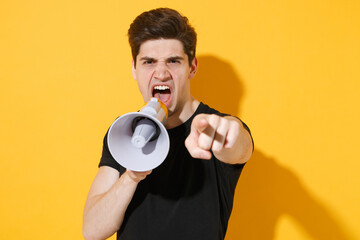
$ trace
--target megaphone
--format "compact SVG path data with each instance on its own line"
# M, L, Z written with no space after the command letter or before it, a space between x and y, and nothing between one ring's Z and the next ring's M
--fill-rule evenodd
M139 112L133 112L125 114L114 121L109 130L107 139L110 152L114 159L122 166L128 169L136 171L147 171L158 167L165 159L169 151L170 143L169 137L166 129L164 125L167 118L167 107L156 98L151 98Z

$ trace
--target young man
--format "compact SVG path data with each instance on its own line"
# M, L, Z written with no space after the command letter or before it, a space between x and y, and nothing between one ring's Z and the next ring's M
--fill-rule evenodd
M170 138L170 148L168 156L160 166L148 172L137 172L125 169L116 162L110 154L105 136L102 156L97 174L90 189L83 216L83 232L85 239L104 239L117 232L117 239L160 239L193 239L216 240L224 238L232 207L235 187L245 162L251 157L253 147L252 139L248 129L238 118L222 114L193 98L190 92L190 80L195 75L197 68L197 61L195 57L196 41L196 34L187 19L174 10L165 8L145 12L138 16L131 25L128 33L133 57L132 74L146 103L152 97L156 97L166 105L169 115L165 124Z

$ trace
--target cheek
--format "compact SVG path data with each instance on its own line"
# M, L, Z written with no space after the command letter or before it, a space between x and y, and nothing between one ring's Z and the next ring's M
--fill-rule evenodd
M177 75L176 81L175 82L175 86L176 84L178 88L183 89L188 87L189 83L189 75L182 72L181 74Z
M150 84L151 76L152 75L146 72L138 72L136 76L136 80L140 91L143 95L148 93L148 89Z
M149 72L145 71L138 71L136 75L136 80L138 81L139 85L144 85L150 81L148 80L152 78L150 76L152 75Z
M144 82L140 81L138 81L138 86L141 93L143 94L147 92L147 86Z

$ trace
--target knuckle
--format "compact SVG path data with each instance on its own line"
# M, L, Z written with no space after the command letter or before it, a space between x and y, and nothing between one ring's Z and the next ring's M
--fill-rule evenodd
M231 132L232 130L234 134L237 135L239 134L241 130L241 127L237 122L233 121L235 122L231 122L230 129L231 127Z
M199 140L198 144L200 148L205 149L210 149L212 143L212 139L211 139L207 136L205 134L203 135L199 138Z
M230 125L230 123L226 118L222 118L221 121L221 125L223 129L229 129Z
M220 116L219 116L215 114L211 114L209 117L209 123L213 126L217 126L220 121Z
M185 140L185 145L188 149L189 145L189 141L190 141L188 136Z
M218 144L214 144L212 148L212 152L215 154L216 154L221 152L223 148L222 145Z
M209 141L200 141L199 143L199 147L202 149L210 149L211 145L207 142Z

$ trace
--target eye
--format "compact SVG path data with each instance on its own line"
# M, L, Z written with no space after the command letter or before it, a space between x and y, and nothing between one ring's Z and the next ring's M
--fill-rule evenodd
M170 64L179 64L182 62L178 59L171 59L167 62Z
M152 60L147 60L143 61L144 66L145 65L149 65L154 63L154 61Z

